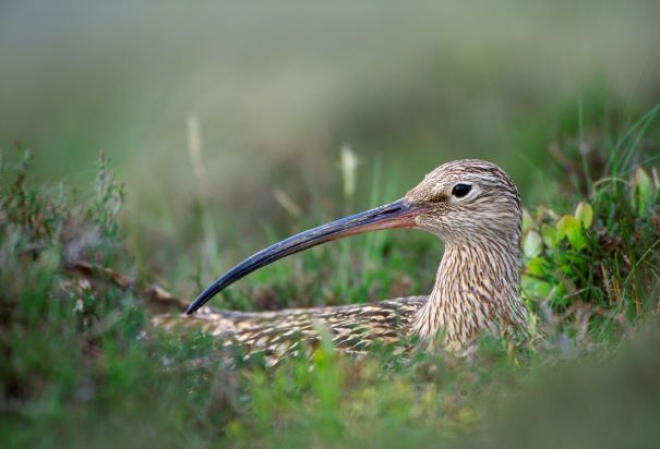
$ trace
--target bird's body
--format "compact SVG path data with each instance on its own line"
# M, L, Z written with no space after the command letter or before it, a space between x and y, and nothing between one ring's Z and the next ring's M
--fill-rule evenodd
M281 258L321 243L367 231L401 227L413 227L430 231L445 241L445 253L438 270L433 290L429 296L415 296L366 304L250 313L204 309L196 317L180 318L161 316L156 318L156 323L168 327L179 325L199 327L209 334L222 336L228 344L239 345L249 353L262 352L276 361L284 355L297 351L301 343L318 341L319 335L327 331L338 348L352 352L366 352L376 340L385 344L414 338L428 345L439 341L442 346L463 347L470 343L478 333L485 330L499 334L523 334L526 329L527 311L518 294L522 208L515 184L503 170L491 163L477 160L461 160L444 164L432 172L400 201L324 225L289 238L258 253L239 264L205 290L187 311L189 315L204 305L213 295L249 273Z
M404 342L412 335L411 330L416 314L428 301L428 296L412 296L371 303L339 306L285 309L280 311L256 312L242 312L205 309L193 317L185 318L168 315L156 316L156 324L165 328L186 326L198 329L205 334L222 337L226 346L239 346L249 354L258 352L264 355L268 361L274 363L284 356L299 351L302 345L316 347L321 335L326 332L336 348L345 352L354 353L364 353L370 350L374 344L390 344Z

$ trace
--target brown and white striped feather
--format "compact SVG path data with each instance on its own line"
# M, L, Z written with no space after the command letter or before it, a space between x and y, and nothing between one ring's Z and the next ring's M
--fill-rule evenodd
M321 333L328 332L335 347L344 352L359 353L368 351L374 343L389 344L400 342L408 336L416 314L428 300L428 296L412 296L371 303L329 307L285 309L281 311L253 312L222 311L205 308L194 316L176 315L159 315L153 318L154 324L168 330L196 328L207 334L223 338L225 346L239 346L248 356L258 352L276 361L282 357L300 350L302 344L313 347L319 342Z

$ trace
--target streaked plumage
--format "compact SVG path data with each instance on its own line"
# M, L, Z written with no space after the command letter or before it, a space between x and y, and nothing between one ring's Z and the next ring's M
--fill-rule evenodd
M216 293L247 274L278 259L321 243L366 231L398 227L413 227L433 233L445 242L445 253L437 272L436 282L430 296L408 297L368 304L250 313L201 309L201 313L191 317L160 315L154 319L155 324L171 328L176 326L197 327L210 334L222 336L227 344L243 346L249 353L262 352L276 361L281 357L299 349L301 342L318 341L319 329L326 328L338 348L353 352L366 352L376 340L386 343L399 341L406 337L418 337L423 344L436 344L458 348L466 346L482 330L502 334L515 335L525 333L527 315L525 306L518 296L522 209L516 185L503 170L491 163L478 160L459 160L442 165L429 174L400 201L299 234L258 253L235 267L209 287L189 308L188 313L193 313Z
M413 296L366 304L310 308L285 309L281 311L251 313L231 311L214 311L206 307L193 317L187 317L168 315L160 315L154 318L155 323L167 329L186 327L199 329L206 334L222 337L226 346L238 345L249 353L261 352L269 363L274 364L282 357L300 350L301 344L315 346L318 342L319 334L325 330L329 332L334 345L342 351L353 353L363 353L368 351L376 341L382 344L399 343L411 334L410 330L416 313L428 300L428 296Z

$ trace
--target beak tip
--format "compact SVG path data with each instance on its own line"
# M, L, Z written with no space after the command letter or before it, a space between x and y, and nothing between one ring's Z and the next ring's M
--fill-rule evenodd
M198 310L199 306L197 305L197 301L196 301L191 304L188 307L185 313L186 316L189 316L193 314Z

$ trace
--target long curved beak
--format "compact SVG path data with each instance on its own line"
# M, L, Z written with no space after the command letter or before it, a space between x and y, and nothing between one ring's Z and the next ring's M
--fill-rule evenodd
M423 207L410 204L407 200L403 199L398 201L325 224L307 231L302 232L266 248L248 258L231 269L205 289L186 311L187 316L194 313L215 295L233 283L254 271L287 256L327 242L371 231L416 226L414 218L423 211Z

